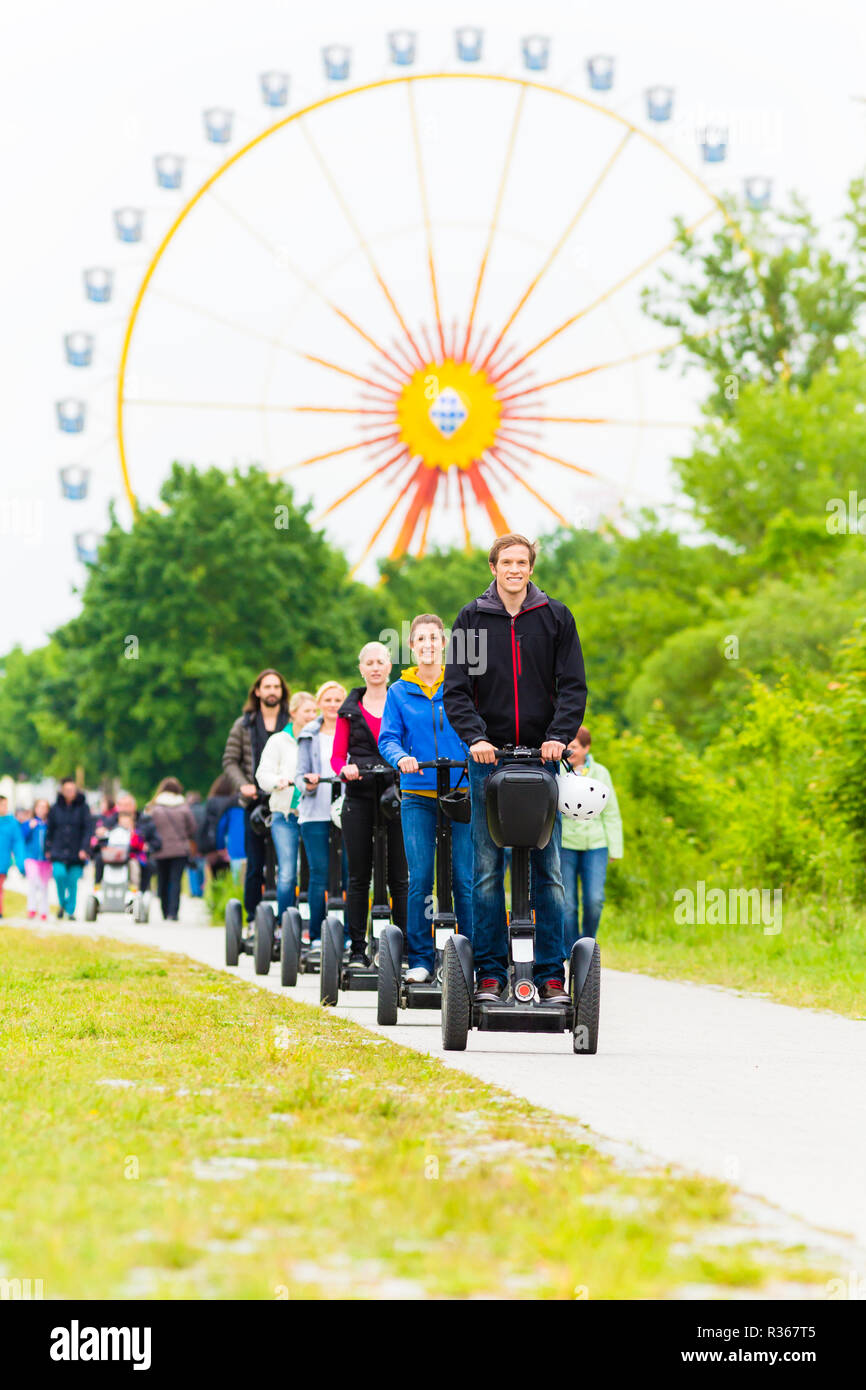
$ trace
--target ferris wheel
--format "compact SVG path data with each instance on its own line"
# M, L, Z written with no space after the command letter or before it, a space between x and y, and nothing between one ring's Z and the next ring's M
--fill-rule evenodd
M132 252L136 266L87 266L83 272L88 324L64 335L65 360L75 384L54 406L66 449L59 480L71 513L97 518L114 499L125 517L154 502L173 461L261 466L289 481L361 572L383 555L422 554L434 543L481 543L502 531L585 524L659 497L667 458L690 427L676 383L657 369L672 341L640 311L640 290L675 249L675 216L694 232L716 229L727 214L714 173L728 158L727 131L705 126L690 144L661 138L674 121L675 90L650 84L615 106L617 62L611 55L565 56L566 71L554 80L552 39L534 34L515 44L512 68L484 65L485 32L467 26L430 71L421 67L419 35L403 30L384 35L381 72L356 73L349 46L324 44L321 73L306 88L281 70L259 74L259 123L216 105L203 111L202 135L211 162L158 152L153 167L162 206L120 207L112 212L119 257ZM108 381L84 390L104 316L121 308L104 335L116 368ZM95 560L100 531L71 521L79 560ZM746 202L756 210L770 205L769 179L745 179ZM88 448L91 420L103 420L102 436Z

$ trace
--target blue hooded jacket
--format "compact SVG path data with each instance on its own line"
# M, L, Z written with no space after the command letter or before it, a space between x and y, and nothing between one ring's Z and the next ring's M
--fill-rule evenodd
M418 680L415 667L409 667L388 690L378 740L379 752L392 766L396 766L401 758L411 756L420 762L429 761L438 757L466 760L468 747L458 736L449 722L444 710L444 681L440 683L431 699ZM424 791L436 793L436 769L426 769L418 773L400 774L401 788L406 791ZM461 776L460 769L450 769L451 786L456 785Z
M24 843L20 824L13 814L0 816L0 874L6 875L14 857L15 862L21 873L25 873L24 854Z

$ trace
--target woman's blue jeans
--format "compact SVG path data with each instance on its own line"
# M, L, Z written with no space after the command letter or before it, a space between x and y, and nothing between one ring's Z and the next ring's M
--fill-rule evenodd
M561 854L561 865L565 896L564 943L566 959L570 954L571 949L580 936L596 938L605 897L605 884L608 855L607 846L586 850L562 849ZM578 924L578 880L580 884L580 895L582 910L582 923Z
M436 798L404 792L401 809L401 820L409 877L407 924L409 968L423 967L432 972L435 962L435 945L432 931L433 915L434 867L436 840ZM452 868L452 890L460 934L472 939L472 894L473 860L471 825L451 821Z
M287 814L283 812L273 812L271 820L271 835L277 859L277 918L281 921L283 914L288 907L295 905L298 865L298 857L300 833L297 814Z
M330 819L323 821L307 821L300 824L300 832L309 865L309 881L307 891L307 898L309 910L309 929L311 942L321 940L321 928L326 912L326 894L328 886L329 870ZM348 876L347 858L344 844L342 851L342 884L345 892Z

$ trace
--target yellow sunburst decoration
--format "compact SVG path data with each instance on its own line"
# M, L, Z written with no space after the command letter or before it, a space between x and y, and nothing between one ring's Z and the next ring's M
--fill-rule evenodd
M441 362L431 362L415 371L400 393L395 407L401 438L411 456L420 459L426 467L445 469L455 467L466 470L495 444L501 415L501 407L495 387L485 372L466 362L457 362L449 357Z

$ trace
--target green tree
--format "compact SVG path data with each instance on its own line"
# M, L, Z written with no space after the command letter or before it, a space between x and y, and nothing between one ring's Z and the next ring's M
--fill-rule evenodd
M142 510L129 532L113 521L84 589L81 613L55 635L76 684L70 707L70 723L87 734L87 778L114 772L139 795L148 795L161 775L173 774L202 790L217 773L229 724L239 711L252 677L264 666L277 666L295 688L314 688L326 676L349 680L374 613L371 591L348 580L346 560L309 524L309 505L296 507L290 488L257 470L227 475L216 468L200 471L175 465L160 494L162 507Z
M808 385L778 381L769 386L757 381L741 390L735 416L707 420L690 455L673 459L679 478L699 520L713 532L747 548L759 547L767 530L783 511L816 523L815 530L836 524L834 499L847 501L850 490L866 500L866 358L850 350L819 370ZM842 543L834 536L837 552Z
M706 371L710 388L707 409L724 417L736 413L738 391L751 382L772 385L781 379L805 388L817 373L835 362L848 346L864 347L859 320L866 293L866 182L859 177L851 182L838 245L832 249L822 240L817 225L801 199L792 193L789 207L780 211L748 212L731 199L725 201L730 220L722 224L707 245L678 218L680 263L660 273L659 282L643 291L644 308L652 319L679 332L679 350L665 355L665 364L684 357L684 371L696 366Z

